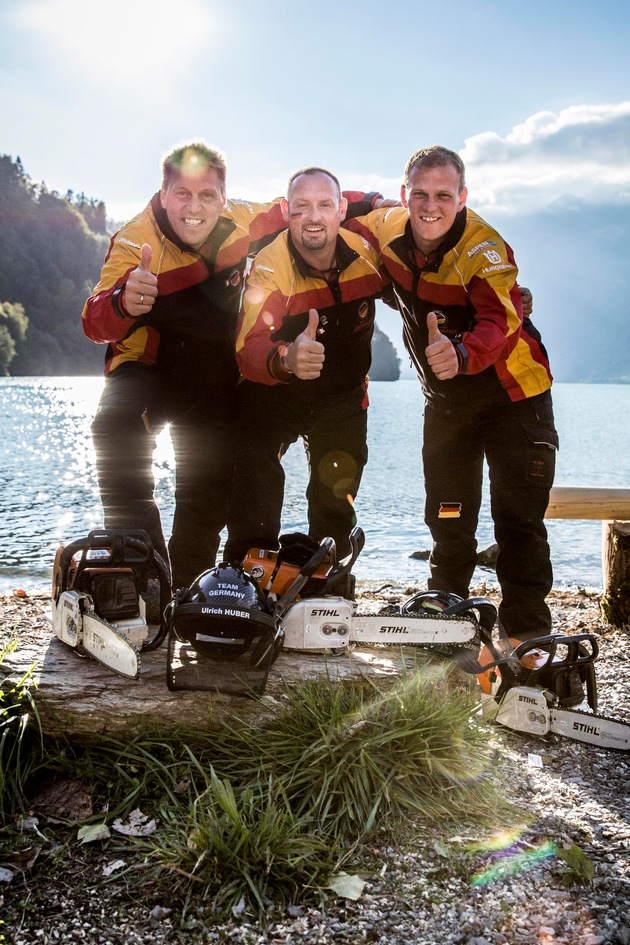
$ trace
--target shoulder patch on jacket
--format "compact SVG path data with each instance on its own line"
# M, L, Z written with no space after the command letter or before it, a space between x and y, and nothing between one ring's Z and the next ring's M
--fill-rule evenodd
M494 240L488 239L478 244L468 251L467 255L470 258L474 257L478 252L490 246L496 246L497 244Z

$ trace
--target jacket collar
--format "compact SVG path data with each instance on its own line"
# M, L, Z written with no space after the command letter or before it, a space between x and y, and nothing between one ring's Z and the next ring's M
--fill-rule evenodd
M335 268L339 273L344 270L357 258L359 254L347 244L340 234L337 235L335 256L337 264ZM296 247L292 239L290 232L288 232L288 245L289 251L295 262L300 275L306 278L312 277L318 270L305 261Z
M452 226L446 234L440 246L426 257L426 263L422 268L422 272L437 272L441 265L446 254L457 245L464 232L467 218L467 209L465 205L457 214ZM407 265L411 264L411 268L418 269L415 244L410 220L407 220L402 240L401 251L398 255Z

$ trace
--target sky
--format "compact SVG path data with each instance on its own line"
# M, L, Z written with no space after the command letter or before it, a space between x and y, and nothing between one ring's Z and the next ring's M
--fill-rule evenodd
M20 158L28 176L63 194L69 189L106 202L109 217L122 222L143 207L160 185L160 159L174 144L201 137L227 154L229 196L263 201L283 192L290 173L310 163L330 168L348 189L376 190L397 198L404 163L418 147L439 143L460 152L466 163L470 205L497 224L504 214L527 214L567 196L595 203L630 203L630 4L625 0L580 4L572 0L492 0L433 2L411 0L175 0L0 0L0 153Z

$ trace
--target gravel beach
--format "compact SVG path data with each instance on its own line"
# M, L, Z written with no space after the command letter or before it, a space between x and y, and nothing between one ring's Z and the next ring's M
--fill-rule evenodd
M410 825L404 842L394 845L383 835L359 852L356 871L366 883L358 900L336 898L331 892L318 906L293 905L263 927L242 917L218 922L209 907L189 903L184 913L155 896L140 901L120 884L103 882L103 870L119 856L113 846L77 843L75 830L61 829L40 816L19 862L8 854L8 843L0 832L0 941L18 945L82 942L97 945L137 945L156 942L314 945L318 943L381 943L385 945L516 945L630 945L630 802L628 795L630 755L597 749L553 735L545 739L522 736L494 725L488 727L495 764L508 798L524 815L492 832L474 823ZM598 593L577 589L552 592L549 600L557 633L590 632L598 637L600 653L597 669L600 714L630 722L630 629L612 629L601 620ZM363 584L359 590L366 606L399 601L418 588ZM49 606L44 597L23 599L19 626L40 623ZM494 595L487 587L477 587L475 593Z

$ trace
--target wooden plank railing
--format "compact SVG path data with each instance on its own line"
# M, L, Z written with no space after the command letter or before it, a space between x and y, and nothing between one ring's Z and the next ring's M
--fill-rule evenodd
M569 519L583 520L592 519L605 521L609 520L630 521L630 488L572 487L556 486L552 488L546 518Z

